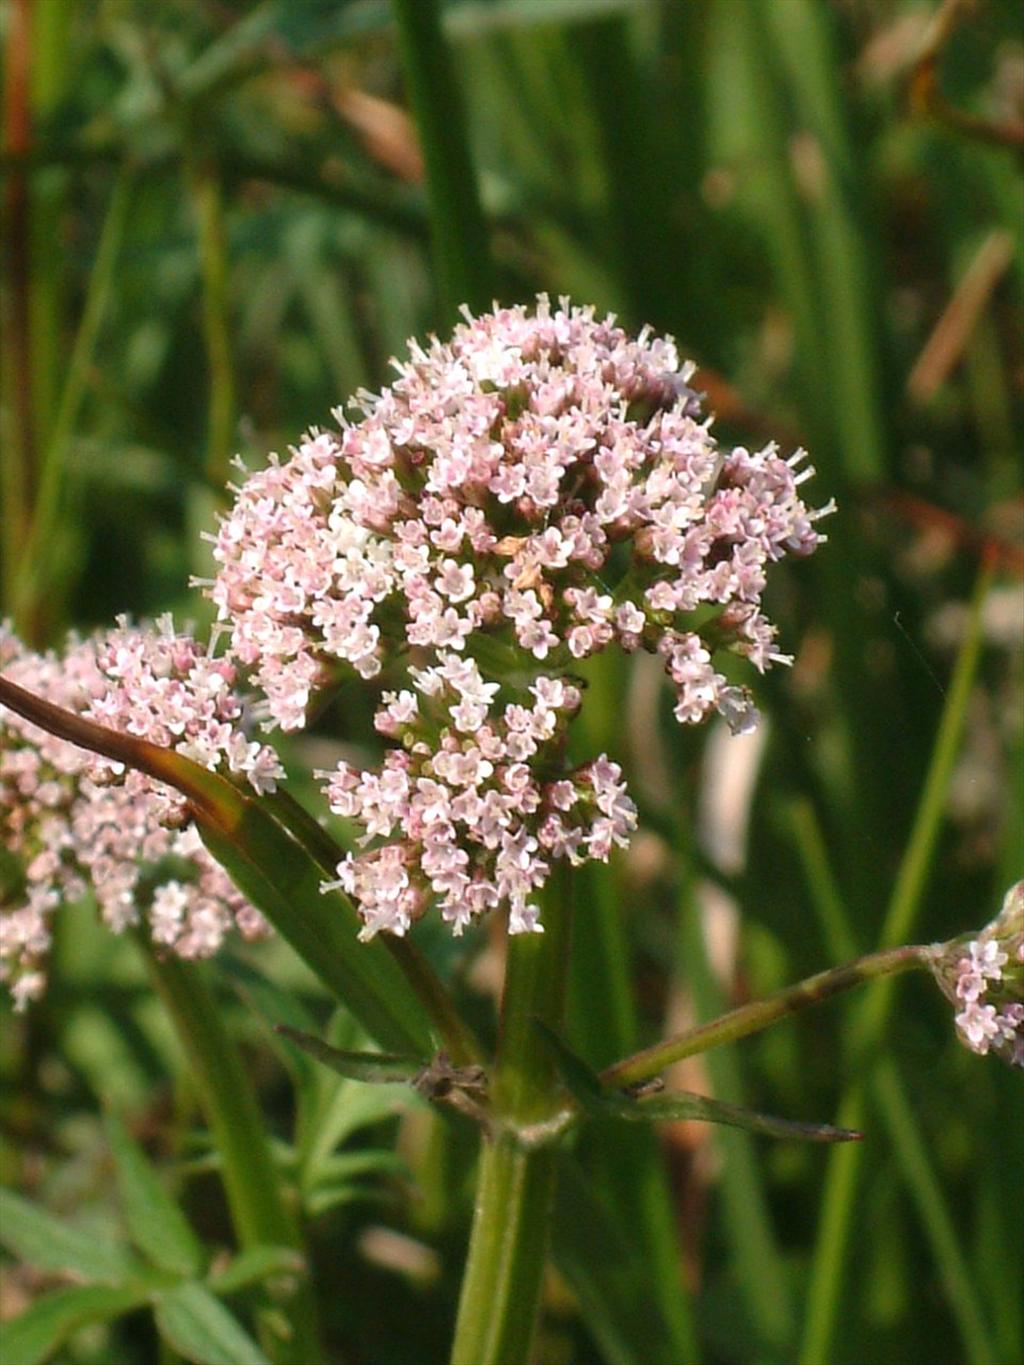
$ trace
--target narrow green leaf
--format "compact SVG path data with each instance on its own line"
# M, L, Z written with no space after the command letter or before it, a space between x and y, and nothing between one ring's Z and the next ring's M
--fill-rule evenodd
M597 1118L612 1118L633 1122L650 1122L690 1120L723 1124L774 1137L826 1142L858 1140L863 1134L826 1125L808 1124L763 1115L744 1108L687 1092L659 1093L635 1096L627 1092L603 1093L597 1074L542 1022L537 1020L535 1026L554 1056L558 1071L567 1088L585 1111Z
M311 1190L321 1183L324 1163L331 1159L331 1155L359 1129L376 1124L409 1105L410 1096L407 1082L367 1085L348 1079L329 1069L299 1049L287 1044L312 1070L316 1082L308 1091L309 1104L301 1111L302 1125L298 1132L299 1182L303 1191ZM365 1048L365 1036L348 1014L339 1009L324 1032L325 1040L340 1050L357 1051Z
M116 1115L107 1114L106 1131L115 1161L122 1211L132 1240L154 1265L166 1271L190 1277L198 1273L203 1263L204 1255L202 1245L181 1211L163 1187L157 1173Z
M91 1286L60 1289L37 1299L24 1313L0 1326L0 1359L10 1365L36 1365L48 1359L73 1332L89 1324L113 1320L147 1302L151 1292L149 1285L137 1284L118 1287Z
M278 1024L275 1031L340 1075L349 1079L375 1084L386 1083L411 1083L429 1062L424 1059L406 1054L372 1053L345 1051L332 1047L321 1039L285 1024Z
M0 1190L0 1242L27 1264L46 1270L72 1272L88 1280L118 1284L140 1269L135 1259L125 1248L99 1238L83 1229L77 1228L41 1209L11 1191Z
M207 1289L197 1283L180 1285L160 1296L155 1305L156 1322L162 1337L178 1352L196 1365L270 1365L266 1357L257 1344L232 1315Z
M628 1096L608 1097L602 1103L602 1110L610 1116L628 1121L639 1122L675 1121L685 1119L726 1125L772 1137L825 1143L861 1140L861 1133L828 1125L797 1122L764 1115L744 1108L687 1092L656 1093L635 1099Z
M226 1268L207 1277L206 1284L210 1291L219 1296L226 1296L272 1277L297 1274L303 1271L305 1264L302 1254L293 1248L273 1246L252 1246L235 1256Z

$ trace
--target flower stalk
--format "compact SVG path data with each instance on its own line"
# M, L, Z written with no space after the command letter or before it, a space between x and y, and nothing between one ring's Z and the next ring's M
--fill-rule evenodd
M528 1359L536 1323L555 1180L555 1139L563 1129L553 1123L550 1142L537 1142L538 1127L554 1116L560 1104L553 1060L534 1025L538 1018L554 1030L560 1027L564 1011L572 916L570 876L562 869L550 882L544 897L543 934L509 935L498 1054L493 1087L493 1130L484 1138L473 1225L452 1353L452 1365L515 1365Z
M928 948L910 945L866 955L848 964L816 974L765 999L742 1006L709 1023L685 1031L622 1060L603 1071L600 1078L607 1088L621 1088L645 1081L682 1059L762 1031L783 1017L821 1003L835 995L874 978L890 976L917 968L929 968L930 961Z

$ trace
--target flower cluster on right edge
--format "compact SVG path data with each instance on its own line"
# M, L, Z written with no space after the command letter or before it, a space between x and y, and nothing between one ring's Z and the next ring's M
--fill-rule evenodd
M1024 881L1019 881L1007 892L999 915L978 935L960 938L931 949L931 969L945 995L958 1009L955 1019L959 1039L971 1050L981 1055L994 1053L1015 1066L1024 1068Z
M658 654L673 685L677 720L694 724L717 712L738 732L756 723L751 697L715 667L718 651L733 650L762 670L785 659L761 603L768 567L785 556L808 556L823 539L799 488L813 470L775 450L720 449L671 338L627 334L614 319L541 296L533 308L513 307L466 319L448 340L414 344L389 388L354 399L355 421L338 410L339 431L312 431L289 456L246 478L216 537L217 577L209 586L232 657L264 693L268 721L289 730L303 726L313 695L347 672L384 685L376 725L396 745L379 772L338 771L323 776L332 808L360 827L362 852L339 865L338 879L359 905L368 937L380 929L400 934L432 904L457 932L485 910L504 908L513 932L541 929L535 897L555 859L602 859L634 829L635 813L616 767L605 755L574 769L566 761L565 730L580 705L579 663L611 645Z

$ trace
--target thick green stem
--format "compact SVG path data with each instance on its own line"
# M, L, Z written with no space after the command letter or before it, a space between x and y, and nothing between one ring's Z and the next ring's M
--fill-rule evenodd
M903 946L862 957L849 964L821 972L769 997L735 1009L720 1018L661 1042L607 1068L600 1077L607 1087L619 1088L648 1079L672 1064L690 1056L761 1031L780 1019L808 1007L821 1003L835 995L874 978L892 975L918 967L927 968L926 948Z
M475 309L488 307L493 297L488 242L477 190L477 183L466 139L466 121L455 74L442 31L437 0L393 0L410 103L416 121L426 165L433 251L440 296L447 321L454 320L460 303Z
M143 943L151 975L187 1056L191 1076L220 1157L222 1176L231 1216L241 1247L285 1246L303 1250L297 1219L284 1203L280 1179L270 1151L265 1125L245 1069L197 964L186 965L172 957L161 957ZM287 1339L273 1338L268 1344L278 1365L313 1365L322 1358L315 1330L314 1302L308 1278L303 1278L286 1308L291 1334Z
M568 872L554 875L545 898L544 935L509 936L501 1026L493 1090L494 1130L484 1140L475 1213L452 1354L453 1365L517 1365L528 1360L537 1316L555 1174L555 1147L530 1140L526 1132L553 1116L558 1107L558 1088L551 1058L533 1024L536 1018L559 1030L564 1010L571 927L571 904Z

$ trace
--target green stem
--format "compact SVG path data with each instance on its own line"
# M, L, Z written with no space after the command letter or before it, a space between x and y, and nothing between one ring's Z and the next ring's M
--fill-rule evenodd
M479 310L488 307L493 297L489 249L477 184L466 138L466 121L456 77L442 32L438 0L393 0L409 97L419 131L427 175L433 249L440 298L447 322L454 320L460 303Z
M944 813L946 794L966 723L967 706L977 673L982 641L982 606L993 578L994 563L983 566L976 585L966 633L959 652L909 842L903 856L880 937L883 946L909 935L918 913ZM799 1359L803 1365L813 1365L830 1358L842 1296L862 1158L849 1143L846 1151L831 1152L810 1281L804 1334ZM879 1045L885 1033L892 1004L891 983L882 980L867 995L855 1020L852 1056L859 1059ZM867 1114L867 1091L864 1075L859 1075L847 1086L837 1120L840 1126L863 1127Z
M493 1095L495 1128L484 1140L475 1213L452 1353L452 1365L517 1365L528 1360L537 1316L555 1174L555 1146L528 1141L525 1131L552 1117L559 1104L553 1063L534 1026L536 1018L559 1030L564 1012L571 929L569 873L560 870L552 878L545 898L544 933L510 936Z
M826 970L769 997L737 1008L718 1019L676 1035L615 1064L601 1074L602 1081L608 1088L620 1088L651 1078L670 1065L690 1056L761 1031L785 1016L818 1004L850 988L877 977L890 976L919 967L927 968L926 949L915 946L903 946L862 957L841 967Z
M244 1065L224 1025L219 1008L196 964L184 964L172 957L161 957L142 941L150 973L188 1059L191 1075L220 1157L225 1192L240 1245L244 1248L259 1246L285 1246L303 1250L297 1219L284 1202L279 1175L272 1157L263 1120ZM269 1342L275 1359L281 1365L313 1365L322 1358L316 1335L314 1303L309 1278L303 1278L286 1309L292 1335Z

